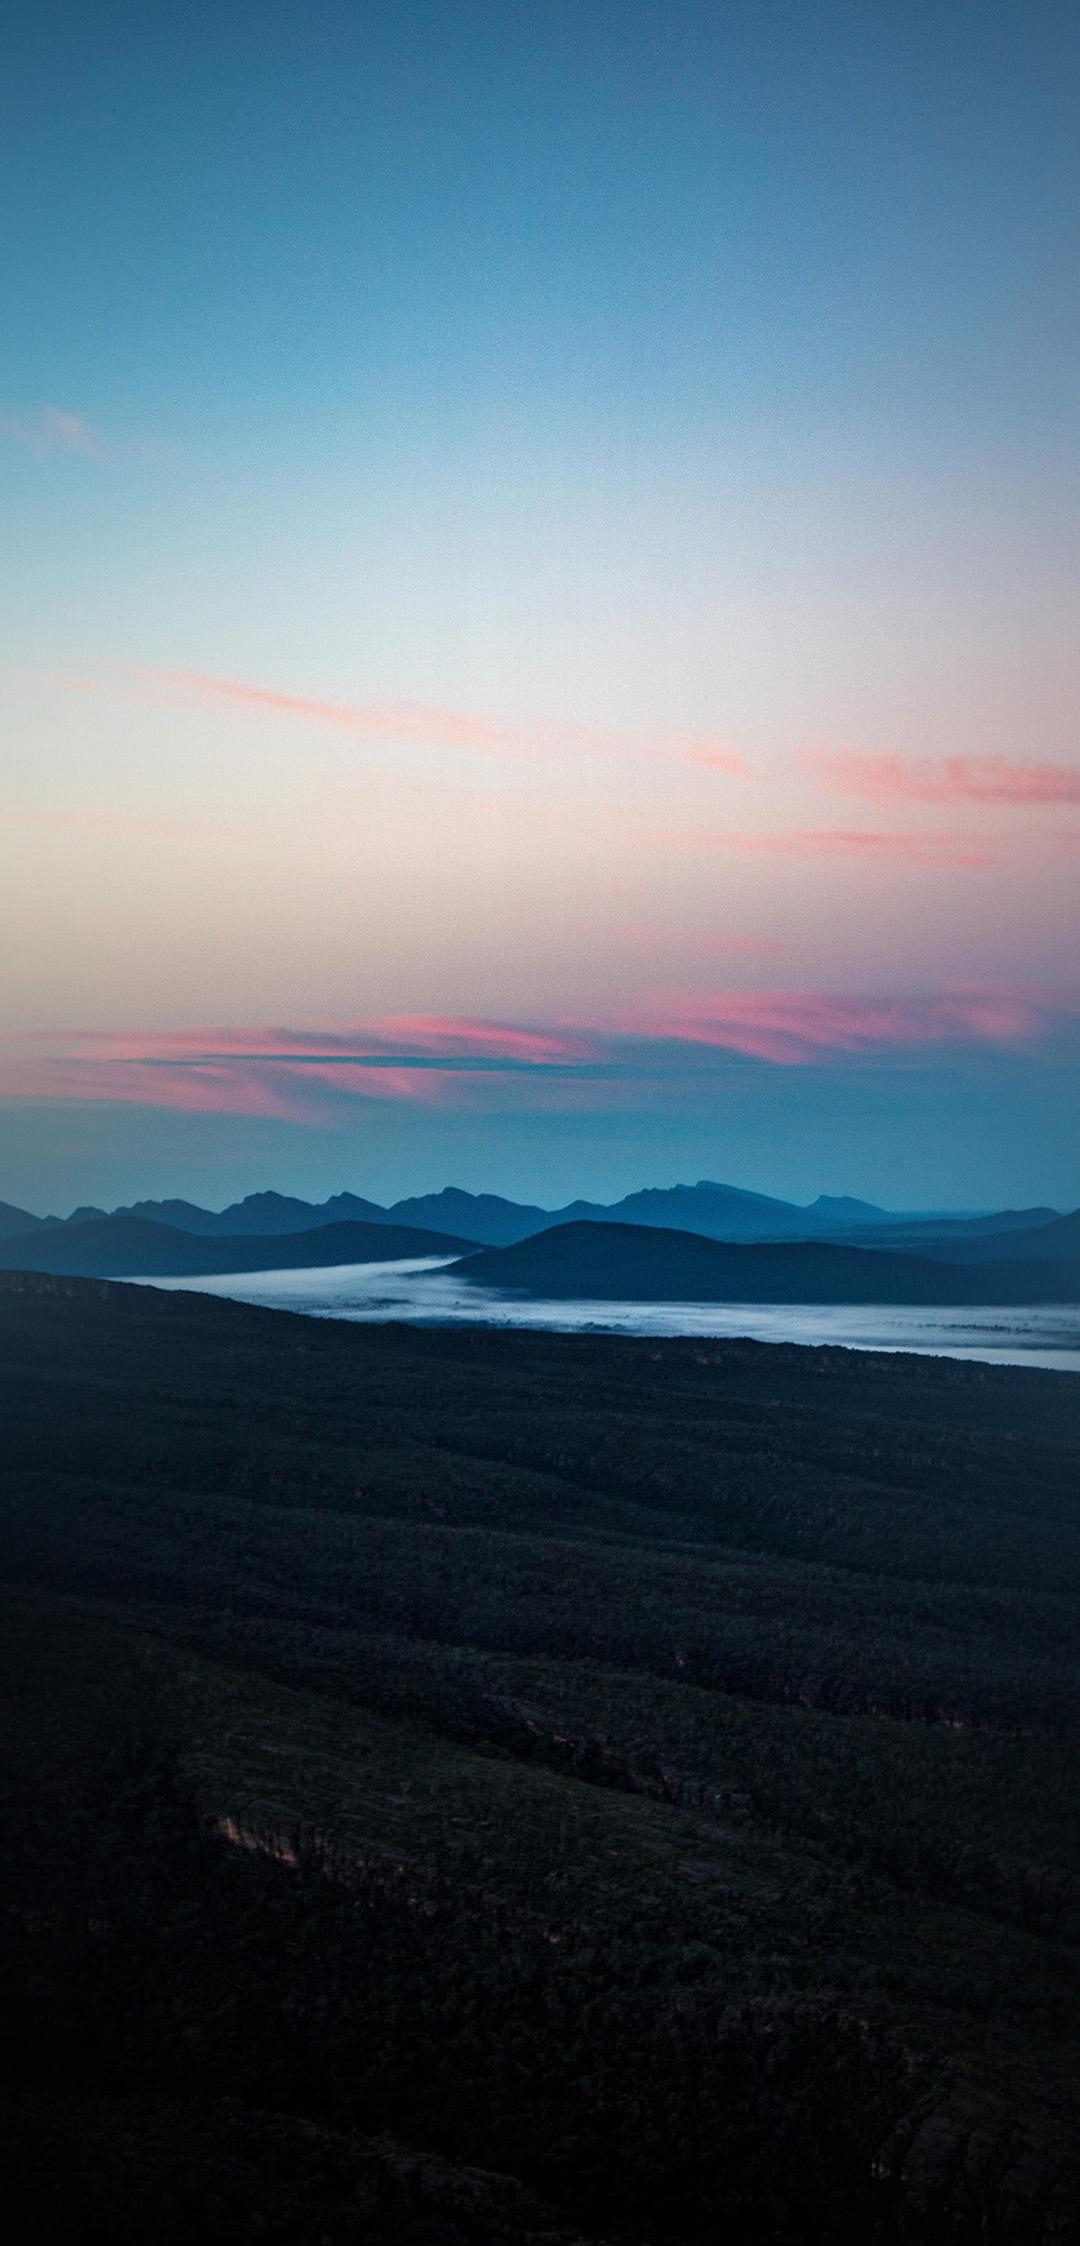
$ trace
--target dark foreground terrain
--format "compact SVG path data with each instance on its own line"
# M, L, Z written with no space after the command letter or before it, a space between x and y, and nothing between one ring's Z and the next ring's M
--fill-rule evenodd
M285 1235L203 1237L166 1224L123 1214L54 1227L40 1225L33 1233L0 1239L0 1270L23 1269L66 1275L121 1277L204 1277L211 1274L279 1269L314 1268L415 1257L460 1255L472 1245L467 1239L412 1228L343 1222Z
M0 1483L8 1599L4 1614L4 2200L28 2193L29 2236L162 2242L221 2239L454 2246L795 2246L1074 2246L1080 2235L1080 1783L1080 1379L944 1361L758 1345L341 1326L95 1281L0 1277Z

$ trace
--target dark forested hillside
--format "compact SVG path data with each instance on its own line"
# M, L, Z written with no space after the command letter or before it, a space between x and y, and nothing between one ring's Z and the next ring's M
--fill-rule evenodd
M402 1226L343 1222L304 1231L263 1236L199 1236L180 1228L132 1215L120 1215L52 1228L43 1226L32 1235L0 1238L0 1269L30 1269L66 1275L116 1277L193 1277L274 1269L310 1268L431 1256L454 1256L472 1244L464 1239Z
M9 2199L29 2190L36 2234L185 2246L192 2238L458 2246L1077 2246L1080 2065L1080 1379L939 1360L750 1344L342 1326L103 1282L0 1276L0 1518L7 1589L3 1643L5 2097L1 2132Z

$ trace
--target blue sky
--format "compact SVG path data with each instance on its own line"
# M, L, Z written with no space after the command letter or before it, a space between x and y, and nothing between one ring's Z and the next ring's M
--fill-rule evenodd
M6 337L0 367L0 682L8 708L0 754L0 1196L53 1202L155 1189L228 1193L264 1182L400 1192L448 1177L552 1197L708 1172L777 1191L853 1190L908 1203L1075 1199L1079 801L1077 694L1080 25L1064 7L512 6L19 9L0 102ZM441 1071L285 1073L273 1056L320 1032ZM563 1039L604 1081L556 1068L522 1087L508 1065L527 1037ZM454 1073L447 1061L498 1050L508 1068Z

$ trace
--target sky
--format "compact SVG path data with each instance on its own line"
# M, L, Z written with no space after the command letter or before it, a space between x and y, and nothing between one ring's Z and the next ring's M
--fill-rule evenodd
M249 6L17 5L0 85L3 327L0 368L0 1197L39 1210L176 1192L216 1204L265 1185L319 1196L346 1186L383 1200L450 1182L553 1202L706 1176L799 1199L845 1190L900 1209L1080 1202L1080 157L1080 18L1066 5L764 5L745 0L361 0Z

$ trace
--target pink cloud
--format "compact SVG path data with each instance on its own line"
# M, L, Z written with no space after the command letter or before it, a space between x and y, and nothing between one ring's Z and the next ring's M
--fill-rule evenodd
M975 802L1018 806L1080 804L1080 767L1061 763L1034 764L998 756L982 758L955 756L941 760L914 759L895 754L863 754L852 750L813 752L803 760L808 769L834 791L879 801L904 800L944 805Z
M353 1029L189 1028L153 1033L93 1032L8 1036L0 1049L0 1096L117 1102L204 1112L234 1113L315 1121L337 1111L343 1095L432 1106L460 1104L476 1092L474 1079L508 1070L530 1075L587 1063L596 1050L595 1036L575 1030L541 1030L453 1017L386 1018Z
M28 448L37 460L42 461L55 454L66 456L80 455L90 458L100 458L104 450L102 439L81 414L46 404L25 415L0 414L0 433Z
M675 752L686 762L735 777L745 778L750 776L747 760L741 752L726 743L709 739L690 741L678 747Z
M454 709L412 701L386 703L344 704L288 694L242 681L185 671L158 670L146 674L148 681L174 695L204 702L224 702L299 720L366 739L389 739L490 750L508 747L514 738L507 729L475 715Z
M883 1052L947 1044L1016 1045L1034 1038L1046 1022L1046 1008L1022 993L994 989L917 998L880 999L789 990L679 994L630 1014L625 1025L637 1034L714 1046L784 1065L803 1065L837 1055Z
M1080 1012L1080 1001L997 986L918 996L881 997L792 990L679 992L658 996L600 1024L538 1027L451 1016L389 1017L357 1028L189 1028L159 1032L8 1033L0 1042L0 1095L13 1098L125 1103L205 1113L226 1113L326 1123L354 1099L463 1108L489 1102L496 1084L500 1100L542 1105L609 1101L628 1080L660 1082L685 1072L688 1047L726 1052L786 1067L957 1048L1015 1049L1033 1045Z
M412 1050L448 1058L469 1054L534 1062L589 1059L594 1049L594 1038L576 1031L527 1029L465 1017L406 1016L382 1018L374 1025L377 1035L405 1044Z
M406 742L419 746L456 748L484 752L507 751L544 756L561 749L579 749L583 754L622 757L634 755L699 765L737 778L752 776L743 754L721 740L660 734L631 737L579 725L571 720L531 721L514 726L478 713L410 699L355 703L294 694L248 681L181 669L123 667L105 676L49 676L48 683L79 694L106 695L120 691L137 698L182 703L207 710L221 704L261 712L364 740Z
M807 858L837 857L846 859L970 868L993 863L995 854L982 839L946 833L895 833L884 831L820 830L791 830L755 834L718 830L692 838L691 847L717 847L749 854L766 854Z

